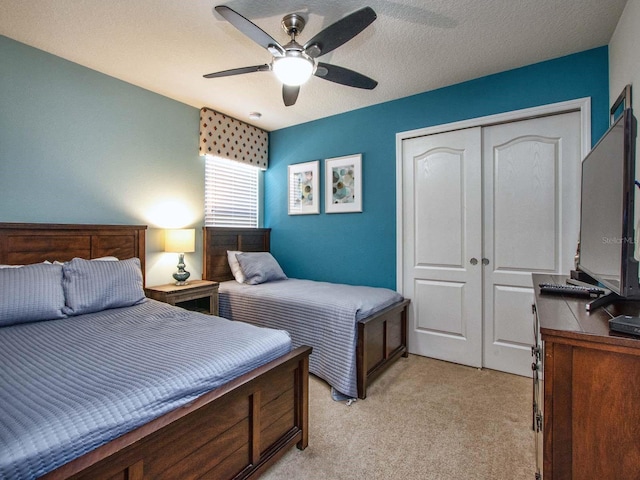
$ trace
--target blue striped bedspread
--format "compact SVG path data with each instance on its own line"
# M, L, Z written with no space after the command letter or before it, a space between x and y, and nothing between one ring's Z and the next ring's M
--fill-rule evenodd
M290 333L294 347L308 345L313 347L309 366L310 372L325 380L338 391L351 397L357 397L356 358L357 322L403 299L400 294L389 289L363 286L356 286L297 279L287 279L255 285L241 284L235 281L222 282L219 288L220 316L261 326L285 330Z
M138 305L62 319L24 324L0 328L0 479L35 478L129 431L154 419L247 372L291 351L291 340L286 332L263 328L188 311L151 300Z

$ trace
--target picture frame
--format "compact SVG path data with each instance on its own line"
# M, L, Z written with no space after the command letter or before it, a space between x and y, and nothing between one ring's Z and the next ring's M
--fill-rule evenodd
M354 154L325 160L325 209L326 213L345 213L362 212L362 154Z
M319 160L296 164L288 165L288 215L320 214L319 197L320 193L319 184Z

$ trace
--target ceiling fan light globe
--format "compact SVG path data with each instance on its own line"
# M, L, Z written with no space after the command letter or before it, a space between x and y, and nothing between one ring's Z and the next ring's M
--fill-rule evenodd
M273 62L273 70L277 78L286 85L293 86L298 86L303 84L310 78L313 73L314 65L313 61L310 60L301 56L285 56L287 57L275 58Z

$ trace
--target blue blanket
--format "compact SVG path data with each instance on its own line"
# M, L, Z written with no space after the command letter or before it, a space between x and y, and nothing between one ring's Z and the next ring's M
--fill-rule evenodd
M389 289L363 286L356 286L297 279L287 279L255 285L241 284L235 281L222 282L219 289L220 315L233 320L247 322L261 326L286 330L291 335L293 346L309 345L313 347L309 367L310 372L325 380L337 390L351 398L357 397L356 362L357 322L403 299L400 294Z
M287 332L267 329L185 310L148 299L144 304L74 317L0 328L0 479L24 479L37 477L159 416L191 401L201 395L290 351L291 343Z

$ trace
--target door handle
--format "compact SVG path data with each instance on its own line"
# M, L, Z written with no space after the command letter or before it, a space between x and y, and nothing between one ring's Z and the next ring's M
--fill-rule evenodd
M482 265L484 265L485 266L489 264L489 259L487 258L482 258Z
M471 265L477 265L478 261L475 257L471 258L470 261Z

